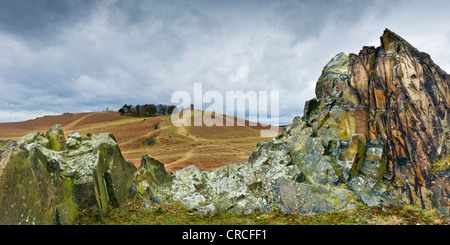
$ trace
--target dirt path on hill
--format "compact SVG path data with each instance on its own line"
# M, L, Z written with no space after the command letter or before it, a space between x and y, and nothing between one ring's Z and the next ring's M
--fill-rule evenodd
M149 137L157 132L158 132L165 129L169 128L169 126L164 126L166 127L162 127L156 130L150 132L146 134L135 137L128 140L120 143L121 145L125 145L141 139L144 138L145 138Z
M89 114L87 115L82 117L66 125L65 126L66 130L71 130L76 124L89 117L95 114Z
M174 165L179 163L184 162L192 158L193 154L193 152L195 149L196 148L192 149L186 152L183 157L175 161L168 164L165 164L166 168L168 166Z

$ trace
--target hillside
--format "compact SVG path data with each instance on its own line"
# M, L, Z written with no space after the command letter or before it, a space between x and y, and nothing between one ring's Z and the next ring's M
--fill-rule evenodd
M109 132L113 133L119 145L124 158L133 162L135 166L139 166L142 155L147 153L164 163L167 169L172 171L181 169L189 165L194 165L203 170L213 169L231 162L243 162L250 156L257 143L270 138L260 137L261 125L251 127L247 126L218 127L196 126L177 127L172 124L170 116L142 117L134 117L122 116L117 112L104 112L68 113L60 115L46 116L22 122L0 123L0 140L12 139L17 140L21 137L36 130L45 133L49 128L58 123L62 125L66 135L73 131L78 131L83 137L88 133L97 134L103 132ZM157 144L149 147L143 146L142 141L153 135L157 135ZM153 125L159 122L159 129L155 129ZM249 125L248 120L245 125ZM237 117L232 119L236 121Z

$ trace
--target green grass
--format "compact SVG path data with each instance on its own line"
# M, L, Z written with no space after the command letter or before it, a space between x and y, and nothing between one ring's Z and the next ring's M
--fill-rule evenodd
M141 206L136 202L132 202L121 208L111 209L108 214L101 216L97 213L92 211L87 211L79 213L78 225L418 225L443 225L449 222L448 217L440 214L435 210L425 210L412 206L382 207L368 207L360 206L352 210L307 215L293 214L285 214L281 212L276 212L264 213L256 212L252 214L240 214L232 212L220 211L211 216L203 216L196 214L194 210L184 208L183 206L175 202L168 202L162 205L156 204L149 208L145 208Z

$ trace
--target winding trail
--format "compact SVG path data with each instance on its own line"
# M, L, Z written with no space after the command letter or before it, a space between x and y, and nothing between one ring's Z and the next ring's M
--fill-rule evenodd
M193 157L193 151L196 149L194 148L186 152L184 156L181 158L175 161L168 164L165 164L165 166L175 165L176 164L187 161L188 160Z
M95 114L89 114L87 115L82 117L66 125L65 128L67 128L67 130L69 130L73 128L77 124L87 118Z
M156 130L150 132L146 134L142 135L129 139L126 141L119 143L122 145L128 144L141 139L144 138L145 138L149 137L157 132L168 128L170 126L164 126L166 127L162 127Z

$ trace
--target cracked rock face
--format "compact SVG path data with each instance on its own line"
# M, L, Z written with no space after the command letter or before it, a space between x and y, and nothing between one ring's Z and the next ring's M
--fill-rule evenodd
M359 53L347 56L340 54L333 58L323 71L316 88L316 98L306 103L304 120L315 133L315 137L325 145L330 156L339 170L341 179L346 186L361 198L362 202L370 206L382 204L393 205L409 203L429 208L438 195L445 201L433 207L446 206L448 214L448 200L450 192L441 190L448 190L448 179L440 181L441 186L436 188L436 177L448 166L449 146L449 91L450 76L440 69L427 54L420 52L403 39L389 30L385 30L381 38L381 47L364 47Z

